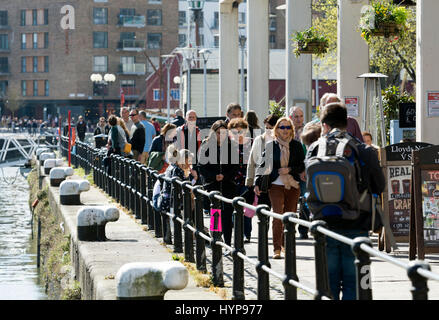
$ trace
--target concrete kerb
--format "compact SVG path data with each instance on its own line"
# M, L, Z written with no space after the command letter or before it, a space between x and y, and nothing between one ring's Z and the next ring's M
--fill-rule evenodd
M64 222L65 233L71 236L71 259L76 278L80 283L83 299L90 300L117 300L117 287L115 276L120 268L125 264L143 261L150 263L169 261L168 263L173 262L173 255L155 238L127 214L120 214L119 219L116 223L106 224L106 234L107 240L103 242L89 241L78 241L77 226L77 212L84 206L80 205L61 205L59 188L50 186L49 177L43 177L43 186L49 186L49 200L52 211ZM188 285L182 290L177 291L173 290L167 292L163 298L175 300L222 300L217 294L205 288L198 288L193 278L189 276ZM85 206L101 206L114 205L104 193L92 185L89 191L82 194L81 201ZM73 181L80 178L72 175L68 181Z
M59 187L62 182L69 176L73 176L74 172L73 168L69 167L56 167L51 169L49 174L50 182L50 186L57 187Z

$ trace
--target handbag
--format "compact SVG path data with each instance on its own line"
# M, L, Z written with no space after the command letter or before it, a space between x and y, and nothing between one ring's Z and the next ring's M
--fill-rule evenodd
M125 143L124 149L123 152L128 154L129 153L131 152L131 147L133 146L129 143Z

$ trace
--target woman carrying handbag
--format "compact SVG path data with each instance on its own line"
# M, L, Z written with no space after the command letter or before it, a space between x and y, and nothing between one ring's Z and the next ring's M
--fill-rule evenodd
M268 182L268 193L272 206L272 211L279 214L287 212L295 212L297 209L297 205L300 193L299 183L300 179L300 175L305 169L304 161L305 157L303 149L301 144L294 140L294 126L292 120L283 116L277 122L274 128L274 140L267 143L266 148L262 156L262 161L256 173L255 187L254 190L256 195L260 196L263 181ZM283 228L283 224L281 220L277 219L273 219L272 225L273 233L274 259L280 259L284 245Z

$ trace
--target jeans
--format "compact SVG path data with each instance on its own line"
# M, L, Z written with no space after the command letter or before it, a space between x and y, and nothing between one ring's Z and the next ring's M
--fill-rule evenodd
M331 292L333 296L334 300L340 300L340 293L342 293L342 300L356 300L356 268L354 264L355 257L350 247L343 243L330 237L326 237L327 262L328 266L329 282ZM355 230L331 230L337 233L352 239L359 237L367 237L368 235L367 231Z

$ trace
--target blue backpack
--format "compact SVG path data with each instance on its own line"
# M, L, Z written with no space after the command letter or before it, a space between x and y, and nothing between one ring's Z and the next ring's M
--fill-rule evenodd
M313 215L313 220L323 220L336 217L347 220L356 220L360 215L360 209L365 206L360 201L366 197L361 194L359 190L362 183L359 154L357 146L360 142L345 132L337 130L324 137L322 137L311 145L308 151L308 155L315 154L315 148L318 148L317 154L306 159L305 163L305 167L307 179L306 183L307 191L306 198L308 207Z

